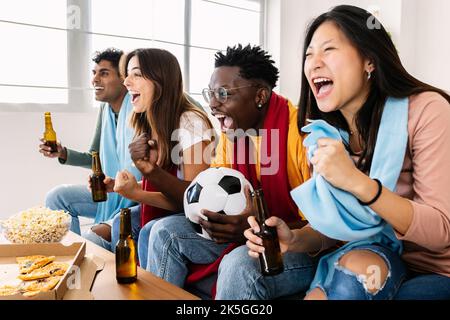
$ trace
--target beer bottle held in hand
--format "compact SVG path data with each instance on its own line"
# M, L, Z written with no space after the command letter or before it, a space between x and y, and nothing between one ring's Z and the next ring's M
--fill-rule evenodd
M54 153L58 151L57 146L57 142L56 133L54 130L52 125L51 114L50 112L45 112L45 129L44 133L43 138L46 142L45 141L45 145L51 147L51 153Z
M137 279L137 260L135 244L132 238L131 233L131 213L130 209L126 208L121 210L120 215L120 236L119 240L116 245L116 278L118 283L127 284L135 282Z
M107 200L106 186L104 182L105 176L102 170L99 155L97 151L92 151L92 167L91 182L92 198L94 202L102 202Z
M264 252L259 254L260 265L262 274L266 276L272 276L283 272L284 268L276 227L271 227L266 225L265 222L270 216L267 205L265 201L262 189L258 189L253 194L253 202L257 213L256 217L261 231L255 235L259 236L263 241L263 247L265 248Z

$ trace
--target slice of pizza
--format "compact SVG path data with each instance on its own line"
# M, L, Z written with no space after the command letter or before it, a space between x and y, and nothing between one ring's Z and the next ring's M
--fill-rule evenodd
M42 291L38 290L35 290L37 291L28 291L22 292L22 295L26 297L32 297L40 293Z
M34 280L46 278L53 276L60 276L64 275L67 270L69 266L69 264L62 262L53 262L41 268L37 269L34 270L29 273L20 275L19 276L18 278L25 281L29 281Z
M13 295L19 292L19 287L17 286L7 285L3 285L5 286L0 286L0 296L6 296Z
M51 277L45 278L31 281L27 281L21 288L21 291L24 296L33 296L39 293L40 292L46 292L51 290L56 287L62 277L60 276L53 276Z
M28 273L34 270L42 267L46 265L55 260L55 256L31 255L33 256L17 257L16 260L19 265L20 273L23 274Z

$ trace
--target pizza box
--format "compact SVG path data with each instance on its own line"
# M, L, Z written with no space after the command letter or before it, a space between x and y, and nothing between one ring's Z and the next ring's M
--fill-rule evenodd
M0 286L5 285L11 285L18 284L22 281L17 278L19 274L19 267L16 260L16 257L35 255L56 256L55 262L65 262L69 264L69 268L63 276L58 284L53 290L46 292L41 292L32 297L28 297L18 294L7 296L0 296L1 300L58 300L62 299L67 290L79 286L80 276L81 271L80 267L85 256L86 246L85 242L76 242L67 246L61 243L22 244L0 244Z
M87 254L83 260L80 267L81 271L80 276L77 280L78 285L74 286L66 291L64 295L63 300L94 300L94 297L91 291L91 288L94 282L97 273L101 271L104 267L105 261L99 257L91 254Z

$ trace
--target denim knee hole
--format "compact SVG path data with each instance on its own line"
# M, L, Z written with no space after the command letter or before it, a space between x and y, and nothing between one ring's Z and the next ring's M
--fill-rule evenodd
M358 282L362 285L366 293L374 296L383 290L388 281L391 276L391 265L384 253L373 250L369 248L362 248L360 249L355 249L355 250L365 251L369 251L381 257L386 265L388 272L382 284L381 283L372 288L368 287L367 276L362 274L358 274L340 265L341 258L348 252L342 254L335 263L335 268L336 272L341 272L347 275L355 277ZM377 289L371 293L370 289ZM373 267L379 268L377 265ZM368 266L369 269L372 266Z

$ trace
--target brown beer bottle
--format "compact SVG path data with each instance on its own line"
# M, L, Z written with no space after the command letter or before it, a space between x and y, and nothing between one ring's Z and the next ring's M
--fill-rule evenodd
M259 254L260 265L262 274L266 276L272 276L283 272L284 268L276 227L271 227L266 225L265 222L270 216L267 205L265 201L262 189L258 189L253 194L253 202L257 213L256 218L260 227L260 232L255 235L259 236L263 241L263 246L266 250L264 252Z
M116 245L116 278L118 283L127 284L135 282L137 279L137 265L136 250L134 241L131 235L131 213L130 209L126 208L121 210L120 215L120 236L119 240Z
M92 151L92 167L91 182L92 198L94 202L102 202L107 200L106 186L104 183L105 176L102 170L99 155L97 151Z
M51 114L50 112L45 112L45 130L43 135L43 139L46 141L44 145L51 147L51 153L54 153L58 151L57 146L57 142L56 133L54 130L52 125Z

